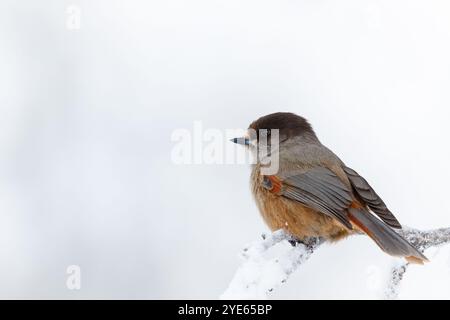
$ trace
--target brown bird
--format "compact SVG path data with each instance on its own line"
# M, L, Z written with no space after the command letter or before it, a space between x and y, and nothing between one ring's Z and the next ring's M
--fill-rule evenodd
M264 175L263 170L264 165L259 158L252 167L251 180L251 189L262 217L272 231L283 229L301 242L311 237L320 237L328 241L336 241L353 234L362 233L367 234L384 251L393 256L405 257L408 262L421 263L428 260L423 254L397 233L394 229L401 229L401 225L382 200L364 178L347 166L330 150L321 143L307 120L295 114L281 112L263 116L249 125L249 134L244 137L232 139L233 142L244 145L254 152L265 140L271 158L278 157L279 166L276 174ZM278 146L271 144L271 131L278 129ZM263 138L262 131L267 138Z

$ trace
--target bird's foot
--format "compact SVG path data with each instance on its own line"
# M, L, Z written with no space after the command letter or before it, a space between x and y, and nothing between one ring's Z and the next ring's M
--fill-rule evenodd
M299 244L301 244L305 246L309 249L313 249L319 245L324 242L324 238L318 237L306 237L302 239L293 238L289 240L288 240L291 245L295 247Z

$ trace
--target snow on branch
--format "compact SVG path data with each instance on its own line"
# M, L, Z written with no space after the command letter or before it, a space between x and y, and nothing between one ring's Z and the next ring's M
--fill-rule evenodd
M238 269L227 290L222 294L221 299L260 299L267 298L267 295L286 282L287 278L302 264L308 259L311 255L323 242L320 238L311 238L306 244L296 243L283 254L275 258L267 258L267 251L279 243L286 240L292 242L294 241L292 237L282 230L279 230L267 235L263 234L262 240L254 242L246 246L241 254L244 262Z
M278 230L271 234L267 235L263 235L262 240L253 242L245 247L241 254L244 262L238 269L225 292L221 295L220 299L262 299L267 298L269 294L286 282L289 277L297 268L308 260L315 250L317 250L324 241L320 238L310 238L301 243L297 242L288 234L282 230ZM431 247L441 246L450 242L450 228L444 228L427 231L422 231L406 227L398 232L417 248L422 252ZM397 297L400 283L408 267L408 263L397 263L392 269L385 293L385 298L389 299L393 299ZM268 251L283 241L288 241L293 245L287 251L275 257L269 257Z

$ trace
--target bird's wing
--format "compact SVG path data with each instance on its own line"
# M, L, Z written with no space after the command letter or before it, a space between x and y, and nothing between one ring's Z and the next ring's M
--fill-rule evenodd
M394 228L401 228L401 224L390 211L382 200L368 183L367 181L356 172L353 169L343 166L343 170L344 170L352 186L354 191L360 198L378 217L382 219L385 223Z
M290 176L282 180L276 176L265 176L263 179L263 186L267 189L279 195L299 202L308 207L337 219L345 226L349 229L352 229L352 225L349 219L347 210L353 201L351 190L329 169L322 167L315 167L306 172Z
M336 219L349 229L355 225L373 239L381 249L393 256L404 256L409 262L422 263L428 259L418 250L391 228L401 226L366 181L350 168L343 168L350 181L351 185L347 186L335 173L325 167L316 167L305 172L289 176L284 179L277 176L264 176L262 183L264 187L274 194L299 202L308 207ZM383 221L368 211L368 207L378 215Z

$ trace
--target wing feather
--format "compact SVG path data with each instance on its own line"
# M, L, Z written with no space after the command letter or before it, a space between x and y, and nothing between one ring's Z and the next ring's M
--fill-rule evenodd
M343 166L343 169L347 175L351 184L352 184L354 190L370 209L388 225L394 228L401 228L401 224L399 222L392 213L387 207L383 201L365 179L352 169L347 167Z
M281 190L281 195L290 199L295 200L309 207L339 220L347 228L352 229L352 225L349 220L347 210L353 200L351 190L329 169L322 167L316 167L306 172L288 177L282 181L283 188ZM262 184L267 188L268 184Z

